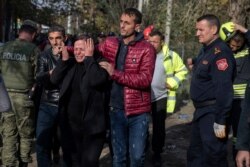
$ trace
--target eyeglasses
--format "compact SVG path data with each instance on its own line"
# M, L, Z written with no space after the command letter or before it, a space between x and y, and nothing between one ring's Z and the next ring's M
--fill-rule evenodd
M154 44L158 44L162 42L160 41L151 41L149 40L147 41L153 44L156 43Z

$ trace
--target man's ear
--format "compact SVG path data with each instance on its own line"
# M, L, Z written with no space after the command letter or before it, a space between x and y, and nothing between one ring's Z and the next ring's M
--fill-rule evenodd
M214 25L212 27L212 31L214 35L216 35L218 30L218 27Z
M135 31L140 32L141 30L141 24L136 24L135 27Z
M64 35L63 37L63 41L66 42L68 38L68 35Z
M32 40L34 40L37 34L35 31L32 35Z

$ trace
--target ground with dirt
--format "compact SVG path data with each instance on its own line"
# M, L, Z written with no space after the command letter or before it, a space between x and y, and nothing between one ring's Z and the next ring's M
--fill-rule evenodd
M185 101L184 105L178 109L178 111L173 114L172 115L167 117L166 122L166 139L164 152L162 153L162 157L163 163L162 167L185 167L186 165L186 152L189 145L189 140L191 129L191 125L192 117L194 109L192 103L189 101ZM109 151L108 146L105 146L103 150L102 154L100 158L100 167L111 167L111 157ZM152 153L150 147L147 152L146 158L145 167L152 167ZM37 165L36 166L35 154L33 154L34 162L31 164L29 164L29 167L36 167ZM233 167L232 157L229 157L230 167ZM150 133L151 135L152 128L152 124L150 127ZM60 166L62 165L58 165L56 166Z

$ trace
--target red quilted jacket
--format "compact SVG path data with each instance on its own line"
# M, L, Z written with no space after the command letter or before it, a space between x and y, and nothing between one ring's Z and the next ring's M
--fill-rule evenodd
M141 39L130 44L129 43L124 69L124 71L115 70L111 78L122 85L124 85L124 102L126 115L132 115L139 114L151 111L151 105L150 86L152 79L154 69L155 61L155 55L156 57L155 49L147 42L141 38ZM116 37L108 37L104 43L100 44L97 48L100 53L115 67L116 58L119 46L119 39Z

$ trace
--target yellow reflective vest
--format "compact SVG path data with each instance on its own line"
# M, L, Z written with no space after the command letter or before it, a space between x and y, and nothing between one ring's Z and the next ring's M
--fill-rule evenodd
M235 78L234 81L233 85L234 93L234 99L243 99L245 96L245 92L248 80L250 79L250 70L249 63L250 65L249 52L249 48L247 48L240 51L235 54L234 55L236 62L237 73Z
M169 50L168 46L165 44L164 44L162 49L164 57L164 66L166 74L166 83L171 86L171 89L168 90L168 94L166 108L167 113L173 113L175 108L176 100L176 92L179 87L180 83L185 79L188 72L187 68L186 67L183 62L183 61L177 53L173 51Z

